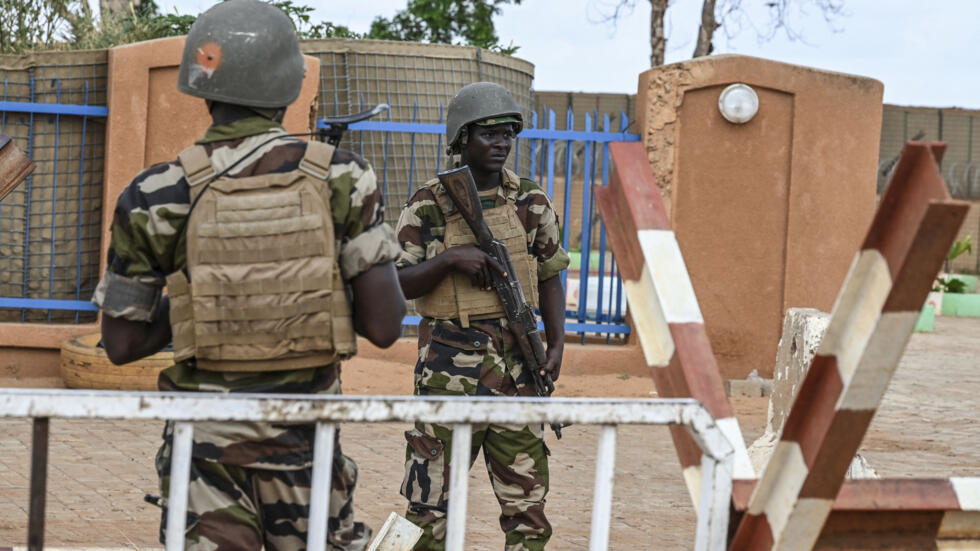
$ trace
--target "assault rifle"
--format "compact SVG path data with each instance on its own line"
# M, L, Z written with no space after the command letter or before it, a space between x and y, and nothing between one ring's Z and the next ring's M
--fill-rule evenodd
M539 373L546 363L546 353L537 326L537 322L532 309L528 304L506 246L494 237L485 222L476 186L468 166L437 174L442 185L476 238L478 247L502 266L506 272L506 278L495 270L490 270L491 282L503 305L510 330L514 334L524 360L525 369L530 373L538 397L548 397L553 393L555 386L550 373L543 376ZM551 427L559 440L563 425L551 422Z

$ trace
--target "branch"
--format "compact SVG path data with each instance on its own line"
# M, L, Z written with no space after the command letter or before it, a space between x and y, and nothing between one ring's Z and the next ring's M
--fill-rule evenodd
M704 0L702 7L701 21L696 46L692 57L696 58L702 56L709 55L712 51L712 39L715 31L720 25L715 17L716 4L716 0Z

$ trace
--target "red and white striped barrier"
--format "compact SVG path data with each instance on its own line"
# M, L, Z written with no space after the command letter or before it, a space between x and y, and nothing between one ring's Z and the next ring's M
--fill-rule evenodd
M740 428L725 392L722 379L706 333L703 319L685 263L654 180L644 147L638 142L614 142L609 146L615 169L608 186L595 186L596 202L607 228L607 235L621 272L636 332L660 396L670 398L693 397L705 405L735 449L733 477L737 479L750 479L755 477ZM692 501L697 505L701 489L701 451L684 429L672 429L672 435Z
M967 212L968 204L951 200L935 159L941 156L944 146L908 143L904 150L861 249L857 255L834 307L827 332L799 390L778 443L751 498L747 512L737 530L730 549L745 550L810 550L817 540L843 482L846 470L861 442L893 374L933 282ZM965 496L977 489L970 483L963 487Z
M916 479L903 478L899 479L869 479L847 480L836 496L833 510L822 530L817 547L821 549L845 548L904 549L975 549L980 547L980 478ZM737 480L733 487L732 504L736 514L746 512L756 481ZM793 546L801 550L809 548Z

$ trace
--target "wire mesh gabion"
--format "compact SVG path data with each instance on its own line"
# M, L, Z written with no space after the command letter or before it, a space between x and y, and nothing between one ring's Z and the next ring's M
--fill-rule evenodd
M99 280L105 121L102 117L44 114L5 110L0 115L0 130L11 137L38 164L33 174L0 203L0 297L87 301ZM529 121L533 108L532 89L533 65L525 61L471 47L380 41L329 40L304 41L301 48L321 61L320 89L317 110L320 116L361 111L380 102L392 106L384 120L442 124L447 104L456 90L469 83L487 79L509 88ZM16 56L0 56L0 77L3 83L3 101L12 102L107 106L107 50L81 52L55 52ZM386 219L393 224L412 191L448 165L443 135L376 132L349 132L341 145L362 155L374 165L386 198ZM95 313L37 308L0 308L0 322L82 323L94 321ZM509 165L525 176L529 174L530 143L520 139Z
M11 137L36 163L35 171L0 203L0 297L88 301L99 278L105 120L99 117L4 111L0 114L0 130ZM42 53L23 56L0 56L0 81L5 102L106 106L107 52L103 51ZM0 322L78 323L95 321L95 313L64 310L23 309L0 309Z
M303 53L319 58L321 65L318 116L328 116L363 111L379 103L387 103L391 108L383 120L437 124L444 124L446 107L455 92L464 85L479 81L495 82L507 88L521 107L528 122L533 109L533 65L526 61L473 47L386 41L326 39L302 42ZM386 219L393 224L405 203L413 191L447 167L446 145L444 135L351 131L340 145L360 154L373 164L385 193ZM523 176L528 176L530 147L526 140L520 140L509 161L510 167Z

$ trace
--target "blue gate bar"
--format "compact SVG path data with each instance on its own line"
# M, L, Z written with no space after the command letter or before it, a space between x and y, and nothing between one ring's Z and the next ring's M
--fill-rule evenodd
M557 130L553 128L525 128L517 137L524 139L557 139L574 141L615 142L633 142L640 141L640 135L623 132ZM404 133L431 134L445 134L445 124L369 120L350 124L348 129L352 131L370 131ZM328 126L321 118L317 122L317 128L327 128Z
M585 321L587 315L588 293L588 280L591 269L592 220L591 193L591 188L594 182L594 178L592 158L592 142L586 141L584 145L583 192L582 223L580 243L579 288L579 308L577 314L577 320L581 323ZM585 117L585 131L592 131L592 118L587 111ZM584 343L585 336L583 333L582 338Z
M58 156L60 136L60 128L61 114L55 114L55 129L53 159L52 190L51 208L50 243L50 249L48 275L49 275L48 292L48 299L53 298L54 288L55 260L56 241L57 203L58 163ZM60 104L61 98L61 79L57 80L56 99ZM49 324L52 320L52 311L50 309L46 317Z
M77 116L108 117L108 107L100 106L69 104L25 102L0 101L0 111L7 112L14 112L38 114L72 115Z
M578 322L566 320L565 327L566 332L570 333L575 332L587 332L600 333L619 334L623 335L630 334L630 326L626 324L616 324L598 323ZM417 326L421 321L421 316L413 315L403 317L402 326ZM537 325L538 331L544 331L544 323L538 320Z
M34 176L33 171L25 178L25 206L23 258L22 293L22 298L27 298L29 285L30 261L30 244L31 222L30 210L32 202L32 188ZM35 119L35 113L29 112L29 119L27 157L34 159ZM35 97L35 86L34 69L30 69L29 73L30 99L33 104ZM21 322L25 322L27 317L27 310L21 310Z
M408 122L381 121L367 120L349 124L348 129L352 131L369 131L424 134L445 134L445 124ZM317 124L317 128L328 128L329 126L322 119L318 119Z
M565 142L565 180L563 202L562 220L565 222L562 233L562 246L565 251L569 251L570 245L571 229L569 225L571 210L572 197L573 163L573 151L574 141L568 138ZM571 131L574 127L574 114L570 105L566 114L566 129ZM563 270L560 274L563 289L567 289L567 270ZM586 285L588 279L586 273Z
M588 131L538 129L528 128L523 131L518 136L522 138L541 138L545 139L552 138L565 139L575 141L614 142L638 142L641 138L639 134L619 133Z
M0 298L0 308L15 309L35 309L58 310L85 311L99 311L96 306L87 301L44 299L18 298Z
M555 139L556 127L556 113L552 110L548 110L548 129L552 134L547 141L547 193L549 197L554 198Z
M614 132L608 114L601 123L597 113L593 116L586 115L584 130L574 130L574 114L567 112L566 130L557 130L555 111L545 108L542 113L533 112L527 127L517 136L530 142L530 157L527 161L533 178L553 195L557 168L565 174L565 202L560 210L563 220L570 220L572 195L579 193L573 186L575 144L581 141L584 145L582 224L577 228L566 227L562 242L566 249L577 231L581 232L581 256L579 264L580 302L576 310L566 312L565 332L605 334L609 336L629 334L630 328L624 319L620 303L622 284L614 279L618 271L615 263L606 258L607 246L602 223L592 225L594 206L591 195L591 185L606 185L609 175L608 143L640 140L640 135L627 133L628 119L620 113L618 132ZM364 132L382 132L385 158L381 185L388 189L387 164L397 160L387 158L393 153L392 134L412 134L406 137L409 152L409 186L414 189L417 148L415 134L438 136L437 163L442 164L442 138L445 132L443 106L440 105L439 123L418 123L418 105L414 104L410 122L399 122L388 120L363 121L350 125L350 130L360 132L354 142L360 141L363 149ZM57 116L72 115L85 117L107 117L108 108L99 106L0 101L0 117L6 120L8 113L25 113L33 117L39 114ZM80 274L80 270L75 274L76 286L74 300L59 300L52 298L29 298L26 293L21 297L0 297L0 308L25 310L65 310L78 312L95 312L98 308L81 299ZM589 282L593 234L599 232L598 288L590 293ZM556 145L565 145L565 167L555 167ZM420 323L420 316L407 316L402 325L409 326ZM589 311L591 294L596 294L597 312ZM60 178L60 159L55 159L53 171ZM29 180L26 187L29 203L31 187ZM322 119L315 124L319 128L326 128ZM83 136L81 146L83 153L87 147ZM28 148L32 145L32 135L28 135ZM521 160L515 159L517 169ZM82 181L82 172L76 177ZM56 127L55 140L59 137Z

